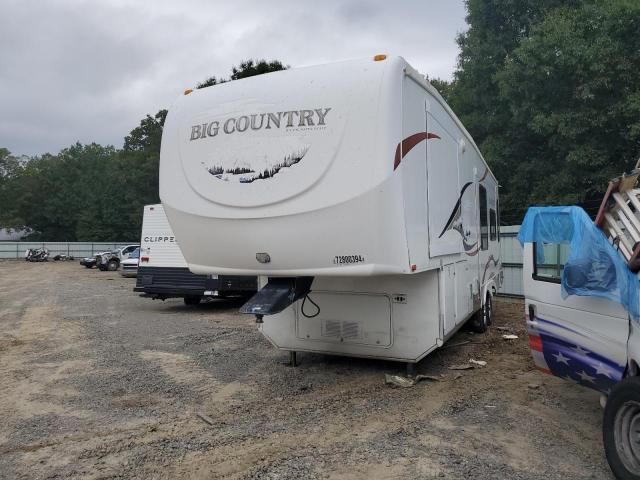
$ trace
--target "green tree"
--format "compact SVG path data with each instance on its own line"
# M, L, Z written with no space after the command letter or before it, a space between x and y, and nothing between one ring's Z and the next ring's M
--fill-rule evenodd
M115 153L114 147L103 147L97 144L83 145L78 143L61 151L58 155L47 154L30 159L15 179L18 193L11 202L15 218L20 219L21 223L34 230L34 237L55 241L78 240L77 229L79 219L87 205L91 204L96 195L100 195L101 175L110 168L110 161Z
M9 150L5 148L0 148L0 227L7 228L18 228L24 225L21 220L15 208L15 203L14 199L20 194L19 185L19 176L24 168L24 164L26 160L13 156Z
M580 0L466 0L468 30L460 35L457 40L460 50L457 70L454 75L454 81L449 98L450 105L463 122L481 149L485 140L503 131L509 121L510 115L508 109L501 101L496 74L503 68L505 61L511 53L523 40L528 38L532 27L542 21L547 14L560 6L578 3Z
M250 59L241 62L238 66L232 66L232 73L229 80L219 77L212 76L200 83L195 87L198 89L205 88L230 81L282 70L288 69L288 66L277 60L267 61L263 59L259 60L254 60Z
M451 82L437 78L432 79L428 79L430 83L442 96L448 103L451 92L453 86Z
M222 78L218 78L214 76L207 78L206 80L202 82L197 84L196 89L200 89L205 88L226 82L226 80Z
M584 203L593 214L609 179L632 168L640 152L640 75L640 3L623 0L614 0L607 2L588 2L577 7L556 9L531 31L528 40L517 47L505 62L505 66L495 77L498 82L502 104L508 107L509 123L502 136L503 150L488 150L495 164L507 167L513 174L501 180L506 184L506 201L511 209L522 211L530 204L559 203Z
M241 62L238 67L232 67L232 74L230 78L232 80L236 80L262 74L288 69L290 67L284 65L278 60L267 61L263 59L261 60L248 60Z
M125 137L123 149L126 151L143 151L151 153L159 153L162 133L165 120L168 112L165 108L157 112L153 117L148 115L141 121L139 126L135 128Z

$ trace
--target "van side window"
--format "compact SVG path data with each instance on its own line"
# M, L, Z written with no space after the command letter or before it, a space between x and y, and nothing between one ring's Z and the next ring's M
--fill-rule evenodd
M560 283L563 270L569 255L569 246L565 244L546 244L534 243L533 261L534 263L533 276L534 280L547 281L549 282Z
M479 188L479 197L480 219L480 226L481 248L483 250L488 250L488 223L487 200L487 195L486 190L484 186L480 185Z
M490 241L496 241L497 239L497 217L496 212L494 209L490 209Z

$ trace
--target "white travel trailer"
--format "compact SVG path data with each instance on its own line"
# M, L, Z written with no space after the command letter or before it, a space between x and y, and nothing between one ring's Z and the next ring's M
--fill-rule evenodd
M161 151L160 192L163 205L192 272L261 276L262 289L241 311L257 315L261 332L280 349L416 362L438 347L470 318L481 332L491 320L491 299L501 280L498 219L498 184L467 131L434 88L402 58L383 56L271 73L184 93L170 109L164 128Z
M137 270L137 282L134 290L144 296L164 300L168 298L183 298L187 305L199 304L202 299L215 297L236 296L249 296L256 292L257 285L255 276L197 275L189 271L188 266L170 226L162 204L144 206L139 262Z

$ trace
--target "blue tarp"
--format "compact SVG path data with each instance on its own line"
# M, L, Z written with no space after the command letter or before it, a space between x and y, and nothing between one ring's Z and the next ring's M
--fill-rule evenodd
M562 298L571 295L605 297L624 306L634 319L640 319L640 307L639 302L640 284L636 275L630 271L624 258L610 243L604 234L592 221L581 207L533 207L529 208L519 231L518 239L521 244L528 243L569 244L569 255L561 276ZM537 261L544 264L544 248L536 248Z

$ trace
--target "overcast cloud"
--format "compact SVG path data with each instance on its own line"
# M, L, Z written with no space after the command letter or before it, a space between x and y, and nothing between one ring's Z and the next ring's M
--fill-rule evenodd
M451 78L458 51L454 37L465 29L463 0L357 1L324 0L320 2L240 0L224 1L188 0L137 1L111 0L2 0L0 7L0 145L17 154L55 153L77 141L121 146L125 135L146 115L167 107L184 89L212 76L228 76L232 66L247 58L278 59L293 67L386 53L401 54L419 71L432 77Z

